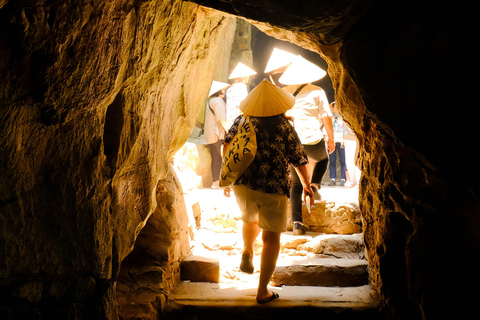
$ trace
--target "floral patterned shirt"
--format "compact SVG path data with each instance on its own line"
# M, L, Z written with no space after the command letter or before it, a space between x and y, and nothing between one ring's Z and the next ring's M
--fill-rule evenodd
M285 195L289 197L291 185L291 180L289 172L289 164L298 167L308 163L308 159L298 136L291 123L282 114L277 116L267 117L256 117L250 116L249 119L255 129L257 144L257 151L254 159L250 165L243 174L235 183L235 185L242 184L252 189L267 193L272 193ZM238 116L229 130L225 138L225 142L229 143L238 131L238 127L243 116Z

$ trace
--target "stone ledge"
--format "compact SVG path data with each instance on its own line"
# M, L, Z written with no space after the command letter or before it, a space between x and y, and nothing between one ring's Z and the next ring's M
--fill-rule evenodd
M332 234L324 234L312 232L308 232L304 235L300 236L293 236L291 232L285 232L281 237L282 250L294 250L306 252L314 254L323 254L331 257L351 259L364 259L365 257L363 239L363 235L360 233L348 235Z
M198 256L188 256L181 264L181 280L186 280L196 282L211 282L218 283L220 279L220 264L218 259L204 257Z
M361 259L347 259L325 258L310 258L306 259L293 260L288 264L284 264L280 261L278 262L271 281L277 285L298 286L350 287L360 286L368 284L369 279L368 268L368 261Z
M290 286L276 287L268 288L280 294L279 299L263 305L258 305L255 300L256 294L256 286L253 285L249 286L238 287L233 284L182 282L175 289L170 299L172 304L184 306L220 306L225 307L229 306L244 307L258 307L263 306L268 308L295 307L336 308L366 309L371 308L377 308L379 305L379 300L375 291L368 285L353 287L325 287L303 286Z

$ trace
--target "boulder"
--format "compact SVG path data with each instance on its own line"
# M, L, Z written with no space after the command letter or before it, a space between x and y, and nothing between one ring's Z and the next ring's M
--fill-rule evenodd
M298 246L298 250L304 250L316 254L322 254L332 256L338 258L342 258L361 259L365 258L363 241L361 232L357 234L349 235L329 235L329 234L317 236L310 241Z
M311 211L310 213L305 205L302 206L302 216L305 224L309 231L322 233L337 234L351 234L363 232L362 231L361 213L357 203L338 203L321 200L311 206ZM291 220L290 209L288 219L290 231L292 227L290 224Z
M190 256L181 262L181 280L185 281L186 280L194 282L211 282L218 283L220 278L220 264L218 259L202 257L198 256Z
M277 264L276 268L272 277L272 282L276 285L299 286L321 286L332 287L337 286L341 287L350 286L359 286L368 284L368 262L362 259L347 259L325 258L319 258L315 259L310 258L308 259L302 259L295 261L289 265L285 265Z

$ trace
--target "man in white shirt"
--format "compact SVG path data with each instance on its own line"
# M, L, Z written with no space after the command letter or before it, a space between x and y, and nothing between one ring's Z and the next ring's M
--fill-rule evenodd
M321 197L318 191L321 186L321 182L328 165L328 154L334 151L335 147L333 132L333 126L331 120L332 115L325 92L322 88L311 84L311 83L320 79L327 74L324 70L300 56L296 56L298 57L292 62L279 79L279 83L285 85L284 90L292 94L295 98L295 105L286 114L293 118L295 130L296 130L309 160L309 175L311 178L311 186L314 193L315 199L320 200ZM291 206L293 229L293 235L301 235L306 232L306 228L303 223L302 210L302 185L296 172L292 170ZM327 135L326 142L324 139L321 127L325 128Z

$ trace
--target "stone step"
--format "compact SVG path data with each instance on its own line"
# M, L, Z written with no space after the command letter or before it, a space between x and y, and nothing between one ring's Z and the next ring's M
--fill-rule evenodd
M363 245L361 234L349 235L326 235L308 234L304 236L295 236L287 234L282 236L282 249L272 281L280 285L317 286L358 286L368 284L368 264L364 257ZM227 255L220 249L215 257L213 252L205 252L209 257L198 255L190 256L183 261L181 267L181 279L196 282L225 282L226 277L232 281L242 278L246 275L239 270L241 252ZM260 267L260 255L255 255L253 262L257 277ZM229 241L224 241L222 245L226 245Z
M363 259L349 259L327 258L309 258L305 259L299 258L291 259L279 259L273 275L271 282L277 285L298 286L313 286L336 287L351 287L367 285L369 283L368 262Z
M220 264L218 260L219 259L197 256L193 255L188 257L181 263L181 267L180 272L181 280L186 280L196 282L212 282L216 283L220 282Z
M296 257L279 257L271 282L271 283L277 286L314 286L337 287L352 287L365 285L369 283L368 262L363 259L314 258ZM220 262L216 259L197 256L191 256L181 263L181 279L185 281L200 282L220 282ZM255 262L256 276L258 276L259 268L259 261Z
M222 318L231 320L238 319L273 319L277 320L286 319L299 319L305 316L328 319L367 319L371 320L380 319L378 311L379 307L379 300L375 291L368 285L353 287L336 287L288 286L268 288L280 294L280 298L265 304L257 304L255 299L256 289L255 285L239 286L234 284L182 282L175 290L169 301L166 312L163 319L218 319Z

